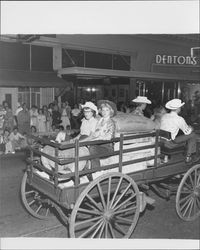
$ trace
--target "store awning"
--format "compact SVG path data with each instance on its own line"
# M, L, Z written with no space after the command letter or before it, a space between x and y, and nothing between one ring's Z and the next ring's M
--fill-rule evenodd
M69 81L59 78L55 72L48 72L30 71L14 70L0 69L0 87L42 87L40 88L53 87L58 88L63 87L61 88L67 87L71 87L73 83Z
M64 68L58 71L59 74L62 75L75 76L81 78L85 78L85 80L88 76L88 79L94 78L115 77L121 77L136 78L152 80L170 80L191 81L199 81L200 79L200 75L191 76L186 74L172 74L162 73L148 72L130 71L116 70L102 69L92 68L74 67L70 67L68 68Z

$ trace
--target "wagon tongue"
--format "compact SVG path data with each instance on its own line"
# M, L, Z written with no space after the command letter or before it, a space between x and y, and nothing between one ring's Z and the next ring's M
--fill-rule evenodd
M155 201L153 198L151 198L144 193L142 192L140 192L140 197L139 195L140 199L140 212L143 212L147 204L153 205Z

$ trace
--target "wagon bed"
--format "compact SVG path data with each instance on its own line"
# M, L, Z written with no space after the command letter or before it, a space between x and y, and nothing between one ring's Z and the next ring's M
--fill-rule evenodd
M57 210L69 228L71 237L77 237L124 238L130 237L137 223L140 212L144 210L145 204L152 201L145 193L151 186L158 194L167 198L172 190L165 182L186 173L185 181L181 181L178 189L176 205L178 215L185 220L191 220L200 215L200 165L190 166L184 163L184 158L183 151L179 150L173 150L174 155L165 163L165 156L162 151L162 143L161 141L162 131L154 131L149 133L131 134L120 134L120 136L110 141L80 142L77 140L73 143L63 145L47 140L49 139L33 138L43 145L49 145L56 149L54 156L43 153L39 148L30 148L31 155L28 161L27 170L23 178L21 192L23 202L30 213L37 218L44 219L48 218L49 212L53 208ZM113 154L98 155L99 158L118 157L118 162L96 168L85 168L79 172L79 162L84 161L88 162L97 156L83 156L79 157L79 148L96 144L109 143L118 144L118 150L115 150ZM75 150L74 157L69 158L59 158L59 151L71 148ZM41 164L41 156L45 157L54 162L54 168L49 169ZM74 162L75 172L70 172L60 171L60 167ZM129 147L133 140L140 140L143 138L152 138L151 143L139 144ZM149 156L137 157L138 152L142 152L142 150L153 150L154 154ZM191 201L186 193L191 193L190 189L196 191L192 192L194 199ZM144 162L151 163L144 167L138 168ZM123 160L128 155L134 155L134 157ZM29 194L31 197L29 201Z

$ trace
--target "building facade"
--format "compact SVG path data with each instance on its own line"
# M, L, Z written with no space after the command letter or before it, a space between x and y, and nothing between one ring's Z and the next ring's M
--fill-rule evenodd
M200 90L199 51L199 34L189 34L187 35L61 35L45 36L41 35L17 36L2 36L0 46L1 54L4 53L0 60L0 80L1 87L0 98L12 102L12 106L15 106L17 101L28 102L30 106L34 104L40 106L52 102L55 97L62 101L68 100L71 105L86 100L110 99L118 103L124 102L129 104L136 95L145 95L152 99L160 102L164 102L174 97L191 99L196 90ZM22 71L29 72L29 75L21 79ZM12 71L6 73L14 76L11 79L7 76L7 81L5 74L8 69Z

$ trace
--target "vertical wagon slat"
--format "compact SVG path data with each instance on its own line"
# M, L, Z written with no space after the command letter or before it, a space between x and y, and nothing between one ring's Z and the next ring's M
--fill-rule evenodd
M122 170L123 160L122 162L123 158L123 138L124 138L123 134L120 134L120 138L119 151L119 172L123 173L122 172Z
M79 165L79 141L77 138L75 141L75 200L76 200L79 194L78 190L79 182L80 182L79 175L79 167L78 169Z

